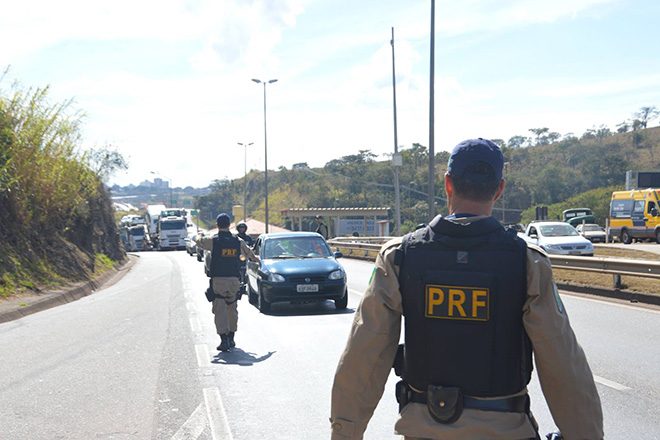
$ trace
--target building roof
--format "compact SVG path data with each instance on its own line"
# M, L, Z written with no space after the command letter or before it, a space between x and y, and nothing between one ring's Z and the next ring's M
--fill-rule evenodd
M281 210L282 215L305 215L309 216L322 215L326 215L330 216L335 215L387 215L390 208L388 207L345 207L343 208L289 208Z
M252 218L248 218L245 222L248 228L247 231L248 235L253 236L257 236L265 232L265 223ZM269 224L269 233L274 232L291 232L284 228L271 224ZM230 229L232 232L236 232L235 228L237 223L242 220L239 220L234 222L230 225Z

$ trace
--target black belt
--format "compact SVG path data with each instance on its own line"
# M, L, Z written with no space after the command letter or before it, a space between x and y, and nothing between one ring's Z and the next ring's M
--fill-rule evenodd
M523 395L505 398L484 400L468 396L463 396L463 407L466 408L486 411L507 412L527 413L529 408L529 395ZM427 396L426 392L418 392L408 387L410 391L410 401L425 404L427 403Z

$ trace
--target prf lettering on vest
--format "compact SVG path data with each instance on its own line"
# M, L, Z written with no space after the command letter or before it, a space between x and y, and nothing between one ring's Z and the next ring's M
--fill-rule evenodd
M490 289L483 287L472 287L437 285L426 285L426 304L425 317L430 318L483 321L489 321L489 305Z
M235 257L237 254L237 250L235 249L222 249L221 257Z

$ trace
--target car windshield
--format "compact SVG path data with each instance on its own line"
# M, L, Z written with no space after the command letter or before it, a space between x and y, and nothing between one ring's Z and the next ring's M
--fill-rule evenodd
M266 240L264 244L263 257L268 258L322 258L331 256L330 250L324 240L320 237L307 236L305 237L287 237L271 239Z
M161 230L176 230L185 229L186 225L185 221L167 221L165 222L161 222Z
M555 224L553 225L544 225L539 227L541 234L546 237L569 236L574 236L579 235L575 229L571 225L567 224Z
M588 225L584 225L582 228L583 231L601 231L603 230L600 226L596 225L592 225L586 224Z

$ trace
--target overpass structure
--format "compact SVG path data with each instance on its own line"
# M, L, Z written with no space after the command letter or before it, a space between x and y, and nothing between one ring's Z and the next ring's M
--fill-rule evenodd
M350 207L348 208L289 208L281 211L287 229L298 231L312 231L316 230L315 216L320 216L328 227L330 237L355 235L364 236L386 236L390 234L389 217L389 207Z

